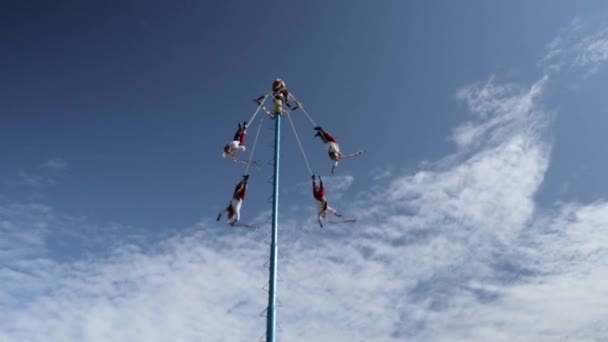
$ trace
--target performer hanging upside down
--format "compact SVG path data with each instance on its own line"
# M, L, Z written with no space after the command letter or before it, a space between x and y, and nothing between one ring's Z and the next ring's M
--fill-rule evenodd
M228 144L224 146L222 157L228 157L234 159L235 157L235 152L241 152L246 150L245 143L246 134L247 128L247 123L245 120L242 125L239 121L238 128L235 134L233 141Z
M243 175L243 179L239 182L235 188L232 199L228 207L219 213L216 220L218 221L221 219L222 213L228 213L228 223L231 225L235 225L235 223L239 221L240 217L240 210L246 194L248 183L249 175Z
M315 136L319 136L326 145L328 152L329 157L334 161L331 171L332 175L336 167L337 167L338 163L343 157L336 139L326 131L321 128L318 126L314 128L317 132Z
M330 212L339 217L342 217L336 210L328 205L328 202L325 196L325 189L321 177L319 177L319 185L317 186L316 182L316 178L314 174L312 176L312 182L313 196L317 202L318 214L318 222L321 228L323 228L322 219L325 219L327 212Z
M330 159L334 162L331 171L332 175L340 160L344 159L357 157L366 151L365 150L361 150L357 152L346 155L340 152L340 148L338 144L336 139L321 127L319 126L314 128L317 132L314 137L319 136L326 145Z

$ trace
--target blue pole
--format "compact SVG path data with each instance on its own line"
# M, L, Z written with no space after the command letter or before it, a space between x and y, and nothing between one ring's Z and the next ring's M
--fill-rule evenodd
M276 294L277 272L277 254L278 248L277 244L278 224L279 185L279 170L280 148L280 140L281 116L276 114L275 119L275 134L274 157L273 197L272 226L272 235L270 249L269 289L268 305L267 310L267 319L266 342L275 342L276 324Z

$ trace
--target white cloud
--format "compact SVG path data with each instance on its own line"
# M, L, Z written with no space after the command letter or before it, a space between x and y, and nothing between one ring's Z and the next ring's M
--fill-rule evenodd
M393 176L394 171L393 168L390 168L387 167L383 168L374 168L371 173L373 181L379 181L388 179Z
M54 158L43 163L41 166L46 168L58 170L62 170L67 168L68 166L67 162L64 159L60 158Z
M545 72L549 74L553 74L565 69L582 69L586 77L598 71L600 66L608 60L608 30L603 23L598 25L597 23L590 21L584 21L580 18L575 18L567 27L562 30L558 36L545 47L545 54L540 63L545 68Z
M597 71L599 65L603 64L608 58L608 29L604 29L585 39L577 45L579 52L575 60L576 65L590 68L591 73Z
M22 187L39 188L43 187L56 185L56 181L53 179L45 175L39 174L30 173L22 171L18 171L16 178L3 181L6 185L14 187Z
M50 171L58 171L67 169L68 165L66 161L60 158L55 158L38 165L45 170L27 171L18 171L15 177L4 181L4 184L13 187L27 187L33 189L42 189L46 187L57 185L57 178L58 174ZM38 193L36 196L40 197L44 197L44 195Z
M467 103L471 111L479 117L479 121L466 123L455 129L453 139L460 148L474 144L476 146L500 143L515 129L521 130L524 134L526 130L540 130L546 123L547 115L542 116L537 113L540 108L534 108L539 105L536 100L541 94L545 84L548 80L548 76L544 76L537 82L527 89L510 84L502 85L495 85L493 77L487 83L478 83L460 90L457 97Z
M30 258L23 254L31 249L28 244L16 243L5 247L14 255L22 255L18 260L1 258L5 266L0 273L3 289L10 297L0 301L0 340L5 341L192 341L197 340L230 341L251 339L253 335L262 333L261 320L255 316L265 304L261 289L265 276L260 270L264 258L260 243L249 237L216 236L211 242L212 231L179 235L149 249L123 243L112 247L106 257L85 258L69 262L54 261L42 245ZM222 248L211 247L241 248L237 258L225 257ZM14 227L30 231L29 227Z
M479 305L474 297L462 296L463 303L448 309L441 321L434 321L438 326L435 330L441 332L435 336L438 340L482 340L507 341L515 338L528 341L580 340L599 341L608 338L608 329L602 328L608 318L608 300L606 286L608 282L608 250L606 246L608 235L602 228L608 221L608 203L598 203L586 206L568 206L560 209L556 217L552 215L540 215L537 222L528 226L527 231L510 247L520 256L511 259L528 270L524 280L517 280L509 284L476 281L468 284L480 292L495 295L495 300L489 304ZM469 326L454 327L454 320L459 315L466 315Z
M548 73L558 72L566 64L565 55L569 54L565 51L569 49L568 46L583 29L582 19L579 17L575 17L550 43L545 46L544 56L542 57L540 62L545 68L545 72Z
M341 199L348 190L352 185L354 181L354 177L349 175L341 175L339 176L335 176L327 177L323 178L324 182L324 186L326 187L328 195L331 194L331 199L336 200Z

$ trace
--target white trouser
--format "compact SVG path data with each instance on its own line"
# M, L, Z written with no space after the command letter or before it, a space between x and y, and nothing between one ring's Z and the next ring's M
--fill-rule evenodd
M327 208L325 208L325 203L321 201L315 201L317 202L317 206L318 218L319 220L325 216L327 212L330 212L334 214L337 214L337 211L333 208L328 205L327 204Z
M335 152L335 153L339 153L340 151L339 145L337 143L333 142L328 142L327 141L326 146L328 150L328 153Z
M240 151L241 152L246 150L246 147L241 145L239 141L235 140L236 141L232 141L229 145L232 149L236 151Z
M229 223L233 223L239 220L240 218L240 213L242 202L242 200L240 199L232 199L230 204L233 210L234 214L234 215L231 219L229 216Z

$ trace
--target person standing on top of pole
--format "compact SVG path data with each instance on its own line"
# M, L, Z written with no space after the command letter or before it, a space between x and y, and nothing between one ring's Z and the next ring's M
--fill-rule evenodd
M286 87L286 85L284 81L280 79L275 79L272 84L272 95L275 100L275 104L276 103L277 95L281 95L282 97L283 103L289 108L291 108L290 99L291 96L289 92ZM260 104L260 101L266 96L264 95L263 95L253 100L259 104Z
M290 101L290 94L286 87L286 85L284 81L280 79L275 79L273 82L272 87L273 95L281 94L282 95L285 102L285 105L289 108L291 108Z

